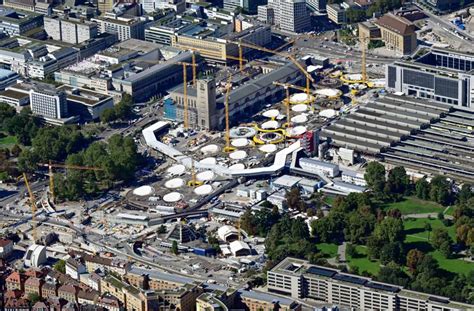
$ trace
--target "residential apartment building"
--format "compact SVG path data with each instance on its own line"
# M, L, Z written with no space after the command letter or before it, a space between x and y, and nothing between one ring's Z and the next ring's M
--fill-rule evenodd
M456 107L473 110L474 108L474 54L439 48L432 48L428 53L414 61L397 61L386 66L386 88L394 92L403 92L404 94L426 99Z
M342 24L346 24L347 22L346 10L341 5L337 3L332 3L334 4L327 4L326 6L326 10L328 17L328 19L335 23L336 24L340 25Z
M144 40L145 21L138 18L130 18L122 17L112 14L108 14L104 16L92 19L93 22L97 23L100 33L110 33L117 34L119 41L123 41L132 38Z
M149 289L155 291L165 290L177 288L193 283L193 279L177 275L160 272L156 270L143 269L135 267L132 267L127 273L124 278L127 282L135 287L143 289Z
M388 13L378 19L375 23L380 29L381 34L381 38L384 42L386 46L404 55L412 54L416 50L417 44L416 26L411 22L403 17Z
M361 310L431 310L458 311L472 309L471 305L450 301L449 298L430 295L425 293L410 291L398 286L373 281L372 279L344 273L338 270L309 264L308 261L291 258L285 258L271 270L267 272L267 281L268 291L290 296L294 298L309 298L322 301L326 303Z
M23 35L28 32L36 28L43 28L43 15L31 12L26 12L5 7L4 7L0 9L0 28L3 32L9 36L14 36ZM4 4L6 6L5 1Z
M5 259L7 258L12 254L13 250L13 241L8 239L0 238L0 258Z
M25 294L27 297L32 294L35 294L41 297L42 291L42 287L44 283L44 282L41 278L33 277L29 277L25 282Z
M41 83L36 83L30 91L30 104L32 113L47 119L61 119L69 117L68 111L66 93L58 90L49 84Z
M55 40L62 41L73 44L77 44L91 39L97 37L98 33L98 27L96 23L90 22L83 20L71 18L66 19L55 16L50 17L44 17L44 28L48 35Z

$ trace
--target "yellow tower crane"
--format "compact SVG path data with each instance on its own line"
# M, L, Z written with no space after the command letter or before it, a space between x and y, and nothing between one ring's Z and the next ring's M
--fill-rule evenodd
M192 66L193 68L193 74L194 76L195 72L194 67L198 66L197 65L192 63L182 62L178 62L176 63L183 66L183 91L184 107L183 120L184 128L187 129L189 128L189 118L187 90L187 66ZM195 83L195 77L193 76L193 84Z
M286 98L285 100L286 104L287 118L287 122L284 126L287 128L291 128L290 104L290 94L289 90L290 88L290 84L274 81L273 84L275 85L284 87L286 94Z
M40 163L38 164L39 166L48 167L49 173L49 188L51 197L51 201L54 203L55 199L54 186L54 177L53 168L73 169L80 170L88 170L99 171L103 171L103 169L95 167L82 166L76 165L60 164L54 163L50 162L46 164L44 163Z
M228 80L226 84L225 103L225 112L226 132L225 136L226 144L226 145L224 149L224 152L231 152L235 150L235 148L230 145L230 133L229 106L229 100L231 87L231 83L232 75L229 75Z
M296 60L294 56L288 53L281 52L276 50L273 50L256 45L247 43L244 43L240 41L238 42L231 42L235 44L239 47L239 59L241 54L243 54L242 49L243 47L257 50L281 56L287 58L298 67L299 70L305 75L306 79L306 87L305 91L309 99L310 92L310 88L311 82L316 82L313 78L300 63ZM240 62L241 67L240 70L243 71L242 63Z
M31 189L27 178L26 173L23 173L23 178L25 182L25 185L27 189L31 206L32 216L31 222L32 228L32 233L33 243L36 243L37 239L36 227L37 227L35 216L36 216L37 207L36 205L35 198Z

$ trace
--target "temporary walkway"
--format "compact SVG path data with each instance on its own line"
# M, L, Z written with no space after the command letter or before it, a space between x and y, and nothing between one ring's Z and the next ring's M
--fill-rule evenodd
M276 153L273 164L266 167L242 169L230 169L220 165L199 163L198 161L194 161L194 165L196 169L207 170L211 170L218 175L231 178L245 176L252 176L271 175L280 171L285 167L288 156L300 147L300 142L299 140ZM161 142L156 139L155 132L161 129L167 122L160 121L146 128L142 131L146 144L157 151L171 158L190 169L192 166L193 159L174 148Z

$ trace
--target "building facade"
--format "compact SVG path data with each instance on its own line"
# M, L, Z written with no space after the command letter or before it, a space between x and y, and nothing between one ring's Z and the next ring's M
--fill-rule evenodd
M77 19L65 19L56 16L52 17L44 17L44 28L48 35L49 36L56 40L67 42L73 44L78 44L96 37L98 34L98 28L97 24Z
M103 17L92 19L93 22L97 23L100 33L110 33L117 34L119 41L123 41L131 38L144 40L144 28L145 22L137 18L128 18L116 16L112 14L110 14Z
M34 29L43 27L43 15L31 12L24 12L24 11L9 9L11 8L0 8L0 28L6 35L13 36L22 35L29 31Z
M404 94L427 99L452 106L474 110L474 54L439 48L432 48L430 52L414 61L398 61L386 66L386 87L393 92L403 92Z
M271 270L267 272L267 281L268 291L297 298L309 298L344 307L353 308L357 310L431 310L458 311L472 309L471 305L450 301L449 298L430 295L425 293L410 291L398 286L373 281L372 279L355 275L344 273L338 270L309 264L307 261L293 258L285 258Z
M334 4L327 4L326 6L326 10L328 17L328 19L335 23L339 25L348 23L347 22L346 11L341 5L337 3L332 3Z
M404 55L412 54L416 50L417 44L416 26L408 20L400 16L389 13L379 18L375 23L380 28L381 38L384 42L386 46Z
M62 91L59 91L55 88L48 84L38 83L30 92L30 104L33 114L38 115L45 118L55 119L59 119L66 118L68 114L67 100L66 93Z

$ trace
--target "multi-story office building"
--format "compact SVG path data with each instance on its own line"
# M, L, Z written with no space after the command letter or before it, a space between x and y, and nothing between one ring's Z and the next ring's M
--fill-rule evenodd
M258 6L258 20L267 24L273 25L274 23L275 25L275 12L273 8L267 5L260 5L262 6Z
M21 77L15 72L10 70L2 69L0 67L0 90L5 90L7 87L16 83L18 78Z
M416 26L411 22L403 17L388 13L378 19L375 23L380 29L381 34L381 38L384 42L386 46L404 55L413 53L416 50L417 44Z
M22 10L30 12L34 12L35 10L35 0L4 0L3 2L3 6L6 7L15 9Z
M192 60L192 52L184 52L174 57L163 63L154 65L146 69L139 72L129 71L124 71L122 76L113 77L113 85L117 91L125 92L133 97L137 101L146 101L155 96L162 94L170 88L175 86L183 81L183 69L179 62L186 62L190 63ZM191 77L191 66L188 66L188 76ZM200 57L196 55L196 61L200 63Z
M158 21L152 24L145 29L145 40L151 42L157 43L170 46L175 42L175 36L181 33L187 32L195 26L195 24L189 21L182 19L178 19L171 17L168 21L164 22L162 21Z
M408 95L425 98L441 103L467 109L474 110L474 54L439 48L432 48L428 53L414 61L397 61L387 66L386 71L386 85L389 90L396 92L402 92Z
M281 12L280 15L280 29L282 30L296 33L303 32L309 29L311 25L309 13L307 9L306 2L303 0L281 0L280 3Z
M247 14L256 14L257 12L257 7L261 5L265 5L267 1L265 0L224 0L223 5L224 9L230 12L234 12L238 8L242 8L243 12Z
M230 42L243 42L255 45L264 47L271 43L271 27L269 26L256 25L256 26L251 27L239 32L234 32L229 34L222 37L222 39L228 40ZM243 48L243 53L246 54L253 50L248 48Z
M338 270L309 264L307 261L293 258L286 258L278 264L271 270L267 272L267 283L268 291L290 296L297 299L309 298L344 307L353 308L357 310L432 310L455 311L468 310L474 307L470 305L451 301L449 298L430 295L425 293L410 291L398 286L373 281L372 279L344 273Z
M323 13L327 12L326 11L327 0L306 0L307 5L310 10L314 12Z
M67 97L68 112L72 115L80 116L83 121L97 120L100 116L103 111L108 108L113 108L114 104L113 98L109 96L89 90L75 88L65 85L58 87L58 91L63 91L66 93Z
M140 39L144 40L144 29L145 21L138 18L132 18L120 17L113 14L108 14L102 17L92 19L93 22L96 22L99 27L99 33L110 33L117 34L119 41L123 41L131 38Z
M40 83L36 83L30 91L30 104L33 114L38 115L46 119L63 119L68 117L67 97L65 92L57 89L50 84Z
M270 0L266 6L259 6L259 19L264 22L276 25L282 30L294 33L302 32L309 29L311 25L310 17L305 0Z
M144 12L150 13L154 12L158 10L169 9L171 9L177 13L180 14L184 12L186 8L186 2L183 0L144 0L142 1L141 1L143 8Z
M339 25L348 23L347 22L346 11L341 5L337 3L332 3L334 4L327 4L326 6L326 10L328 17L328 19Z
M97 7L102 14L104 14L107 12L111 11L116 1L114 0L97 0Z
M33 29L43 27L43 15L35 13L15 10L8 8L0 8L0 29L2 29L2 32L10 36L22 35L27 32Z
M66 19L60 18L57 15L52 17L44 17L44 28L48 35L49 36L56 40L67 42L73 44L78 44L96 37L98 34L98 28L97 24L82 20L70 18Z

